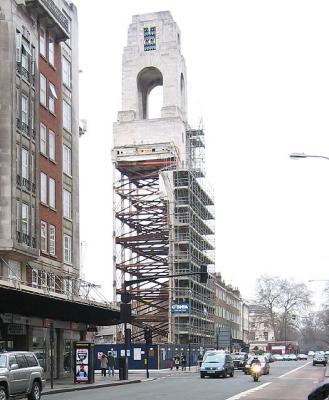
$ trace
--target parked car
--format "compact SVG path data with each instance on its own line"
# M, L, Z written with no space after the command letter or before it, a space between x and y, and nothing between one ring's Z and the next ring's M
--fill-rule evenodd
M313 366L314 366L318 364L322 364L324 366L328 365L327 364L327 360L325 356L324 352L316 352L313 358Z
M289 360L292 361L297 361L297 357L294 353L290 353L292 354L289 354Z
M310 351L309 350L308 355L309 358L314 357L315 352L314 351Z
M248 359L248 354L243 352L241 353L233 353L231 354L233 361L235 370L236 369L244 370L244 368Z
M37 359L34 353L30 352L8 352L4 353L0 353L0 399L2 400L13 399L24 396L31 400L40 400L42 391L45 384L44 372Z
M234 367L233 360L230 354L226 354L225 352L219 351L214 351L212 352L208 352L203 361L200 370L200 378L204 378L207 376L217 377L221 376L225 378L229 375L230 377L234 377Z
M264 356L266 356L270 364L271 363L275 361L275 360L272 354L270 353L264 353Z
M261 369L262 375L264 375L269 374L270 370L270 366L268 360L265 356L256 356L259 360L261 364ZM250 356L245 366L244 373L247 374L245 375L250 374L250 369L251 363L255 356Z
M297 355L297 359L300 360L307 360L308 358L309 357L305 354L301 353Z
M280 354L274 354L273 357L275 361L283 361L283 356Z
M290 361L290 355L288 354L284 354L283 357L283 361Z

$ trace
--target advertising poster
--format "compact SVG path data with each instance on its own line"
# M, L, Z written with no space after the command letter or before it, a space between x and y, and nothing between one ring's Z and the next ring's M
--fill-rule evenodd
M138 361L142 359L141 354L141 348L135 348L133 349L134 353L134 360Z
M76 382L84 382L88 381L89 376L88 375L88 349L86 348L81 348L77 347L76 350Z

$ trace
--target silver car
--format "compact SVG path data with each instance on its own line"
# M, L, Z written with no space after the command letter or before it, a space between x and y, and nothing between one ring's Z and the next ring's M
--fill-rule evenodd
M45 385L44 372L33 352L6 352L4 353L0 353L0 400L14 399L17 397L21 398L24 396L31 400L39 400L41 397L41 393Z

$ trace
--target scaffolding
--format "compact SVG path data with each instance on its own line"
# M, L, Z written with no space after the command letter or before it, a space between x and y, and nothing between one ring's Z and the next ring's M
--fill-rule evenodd
M204 175L204 134L203 129L185 131L185 163L179 159L177 149L173 143L158 143L122 146L113 149L114 172L114 218L115 222L114 237L114 292L116 297L122 293L124 279L128 280L151 277L149 281L137 284L129 288L132 299L132 311L138 315L133 325L140 326L145 323L153 328L154 340L160 342L193 343L205 345L214 343L214 284L211 278L207 284L201 284L198 276L191 276L176 278L167 278L171 274L199 272L201 265L206 264L211 273L214 269L214 203L213 194L206 183ZM187 315L175 315L171 313L172 305L188 302L189 311ZM142 330L133 326L133 340L138 341L143 338Z

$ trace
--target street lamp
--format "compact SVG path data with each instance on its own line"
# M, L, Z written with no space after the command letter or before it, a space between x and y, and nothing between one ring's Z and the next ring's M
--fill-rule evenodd
M288 156L292 159L310 158L321 158L329 160L329 157L324 156L320 155L311 155L303 153L292 153Z

